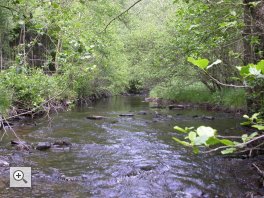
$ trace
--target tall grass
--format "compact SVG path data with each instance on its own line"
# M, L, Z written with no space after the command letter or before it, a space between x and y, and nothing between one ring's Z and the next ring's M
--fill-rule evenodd
M206 103L213 104L232 109L242 109L246 108L246 101L245 90L243 89L236 89L226 88L216 92L210 92L203 84L199 83L194 83L194 84L184 87L174 86L170 86L166 87L160 86L155 87L150 93L151 98L152 97L165 98L163 99L175 100L176 102L197 103Z

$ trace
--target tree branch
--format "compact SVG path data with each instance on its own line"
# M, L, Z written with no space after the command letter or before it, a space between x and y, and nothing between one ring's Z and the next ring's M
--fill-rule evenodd
M221 82L209 74L208 72L204 71L205 74L212 80L219 85L226 87L241 88L249 88L249 86L245 85L240 85L226 84Z
M114 21L127 12L137 4L141 2L142 1L144 0L139 0L137 1L128 8L118 15L108 22L109 23L105 26L104 31L106 31L109 26L110 26L113 21Z
M18 12L18 11L10 7L5 6L1 5L0 6L2 8L3 8L7 9L12 12L13 15L13 11Z

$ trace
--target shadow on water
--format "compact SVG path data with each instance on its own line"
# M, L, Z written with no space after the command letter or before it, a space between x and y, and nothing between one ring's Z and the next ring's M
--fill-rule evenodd
M226 134L238 127L241 120L235 119L232 114L228 114L216 112L208 112L196 109L184 110L149 109L149 103L142 102L143 97L115 97L102 100L89 107L80 108L52 116L53 121L50 128L45 118L37 121L37 126L25 126L17 129L17 133L28 142L54 142L62 139L72 143L72 149L40 151L34 150L30 153L22 153L10 148L6 149L6 145L12 137L6 136L1 148L3 154L9 156L12 166L32 166L32 189L21 189L8 188L9 184L8 176L2 169L2 180L0 180L0 197L19 197L23 196L44 197L101 197L244 197L246 193L257 188L255 182L246 182L256 180L248 160L232 160L213 155L194 155L191 150L184 148L173 141L171 137L180 135L172 129L174 125L185 126L192 126L207 125L218 129L222 134ZM102 120L89 120L85 118L89 115L99 115L107 118ZM200 118L204 115L214 116L216 120L204 120ZM123 113L134 113L135 117L118 117ZM139 115L138 111L146 111L146 115Z

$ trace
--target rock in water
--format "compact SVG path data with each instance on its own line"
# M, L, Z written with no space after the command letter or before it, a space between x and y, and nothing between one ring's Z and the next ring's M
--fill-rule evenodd
M147 115L147 112L145 111L140 111L139 110L138 115Z
M39 142L36 147L37 150L46 150L50 148L51 147L51 143L47 142Z
M92 120L101 120L106 118L102 116L98 116L92 115L94 116L88 116L85 118Z
M59 141L55 141L53 144L53 145L64 146L71 146L73 145L69 142L64 140L57 140Z
M11 145L12 145L25 144L23 145L27 144L25 141L11 140Z
M170 105L167 107L171 110L183 109L187 107L184 105Z
M216 119L212 116L204 116L201 118L209 120L213 120Z
M125 117L133 117L135 115L133 114L121 114L118 116Z

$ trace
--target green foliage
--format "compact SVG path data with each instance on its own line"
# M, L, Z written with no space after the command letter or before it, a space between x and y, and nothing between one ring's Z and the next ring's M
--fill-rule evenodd
M11 106L12 96L12 91L6 89L4 86L0 85L0 94L1 92L0 97L0 115L2 114L6 115Z
M51 98L58 99L62 99L57 95L61 90L63 85L59 85L56 79L56 76L48 76L44 74L41 70L32 70L24 68L14 67L4 71L0 75L0 83L4 91L10 90L13 94L12 95L12 99L10 99L10 104L17 106L24 109L31 109L38 106L46 100L48 100Z

